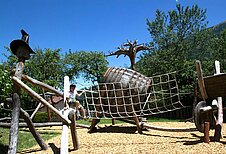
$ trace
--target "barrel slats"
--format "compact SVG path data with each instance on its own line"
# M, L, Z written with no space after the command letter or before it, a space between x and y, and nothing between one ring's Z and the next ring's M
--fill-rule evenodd
M151 78L149 78L133 70L127 69L126 68L110 67L106 72L103 77L103 81L105 82L107 86L103 89L101 90L106 90L106 92L104 92L105 96L102 96L101 101L106 107L104 107L105 113L114 113L118 114L119 118L121 116L125 116L132 115L133 111L138 112L141 110L143 104L146 99L147 95L146 95L149 91L149 86L151 86ZM116 115L114 114L114 116L118 116Z

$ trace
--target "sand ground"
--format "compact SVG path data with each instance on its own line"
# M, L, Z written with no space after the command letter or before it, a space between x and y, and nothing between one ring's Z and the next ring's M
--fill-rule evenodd
M226 153L226 124L223 125L222 133L223 137L220 142L209 142L211 144L203 143L203 134L197 131L187 132L173 132L161 131L153 130L143 131L143 135L138 133L136 127L131 125L125 124L119 124L121 125L110 126L112 125L102 126L94 133L88 133L88 130L84 128L77 128L80 146L79 150L74 151L73 148L70 131L69 132L69 149L70 153L89 154L131 154L144 154L151 153L166 154L170 153L185 154L193 154L200 153L198 154ZM46 154L59 153L60 149L60 141L61 135L51 139L46 142L49 146L48 150L41 150L38 145L29 149L22 151L21 154L25 153ZM195 127L193 123L175 122L155 122L151 124L164 127L185 128L193 128ZM38 129L52 130L61 132L62 127L47 127L43 128ZM211 129L210 134L211 139L213 138L214 132Z

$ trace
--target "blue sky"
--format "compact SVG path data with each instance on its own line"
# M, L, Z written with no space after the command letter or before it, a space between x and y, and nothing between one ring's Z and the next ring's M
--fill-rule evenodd
M138 39L138 43L145 43L150 42L151 38L147 30L146 19L151 20L155 18L155 12L158 8L163 11L168 11L176 8L175 7L176 3L180 3L184 6L198 4L199 8L207 9L207 21L209 21L209 26L217 24L226 20L226 0L142 0L35 0L2 0L0 7L0 18L1 22L0 31L0 61L4 60L3 53L8 54L4 47L9 45L12 40L21 38L20 29L25 29L30 35L30 46L33 48L49 48L54 49L61 48L63 53L69 50L76 51L84 50L87 51L102 51L106 53L110 51L115 51L117 47L126 42L127 39L132 40ZM120 58L112 57L108 57L109 66L129 66L129 59L121 55Z

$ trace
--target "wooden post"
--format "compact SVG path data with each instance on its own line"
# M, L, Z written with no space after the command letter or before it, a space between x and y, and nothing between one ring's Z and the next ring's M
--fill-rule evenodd
M90 133L95 132L93 131L97 128L96 127L95 128L96 124L100 122L100 119L97 119L93 118L91 124L89 132Z
M30 118L28 113L21 108L20 109L20 114L23 118L27 124L27 127L28 125L30 131L37 142L41 148L41 149L46 150L48 149L48 147L45 143L44 141L36 130L32 121Z
M139 123L139 121L135 112L133 113L135 124L136 122L137 129L139 134L143 134L142 129Z
M221 136L221 132L223 121L223 108L222 101L222 97L218 97L217 100L218 100L217 104L218 102L218 116L215 129L214 138L215 141L220 141ZM219 61L215 61L216 75L219 74L220 74L220 65Z
M20 102L19 95L16 93L14 93L13 96L13 104L12 117L10 130L9 143L8 154L16 154L17 147L18 135L19 118L20 108Z
M112 125L115 125L115 120L116 119L112 118Z
M10 131L9 142L10 142L9 145L8 154L15 154L17 149L18 135L19 116L20 114L20 97L19 99L20 93L20 87L18 85L14 84L13 87L13 96L12 100L13 100L12 118ZM20 58L20 59L16 66L16 69L14 77L18 78L18 80L20 80L24 69L24 64L25 60L22 58Z
M75 113L73 109L71 112L70 110L68 117L71 121L70 127L71 129L72 140L74 149L75 150L79 149L80 146L79 143L77 132L76 126Z
M62 132L61 141L60 153L63 154L68 154L68 126L67 124L63 122ZM64 102L66 102L66 97L67 93L69 90L69 78L70 77L66 76L64 78ZM64 117L64 118L68 118L68 115L69 109L65 110L63 108L63 113L62 113Z
M62 131L62 133L60 145L60 154L68 154L68 125L67 124L63 122ZM64 113L65 119L67 117L68 113L68 109L64 111Z
M204 125L204 141L205 143L209 143L210 142L209 133L210 126L210 122L205 122Z

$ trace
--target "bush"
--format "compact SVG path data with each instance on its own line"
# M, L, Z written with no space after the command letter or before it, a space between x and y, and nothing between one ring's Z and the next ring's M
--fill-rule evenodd
M37 112L35 115L34 120L33 118L33 122L41 123L42 122L48 122L48 113L46 112Z

